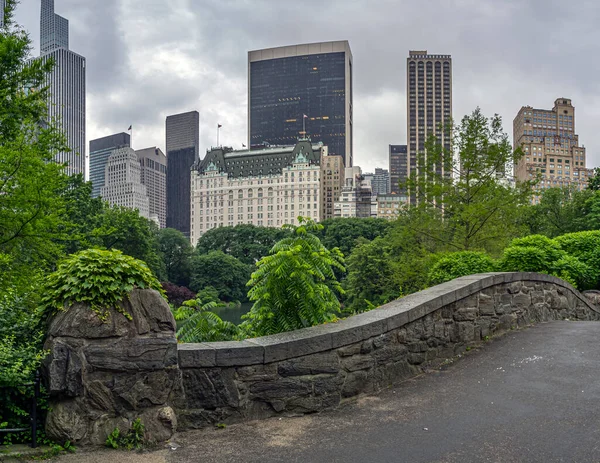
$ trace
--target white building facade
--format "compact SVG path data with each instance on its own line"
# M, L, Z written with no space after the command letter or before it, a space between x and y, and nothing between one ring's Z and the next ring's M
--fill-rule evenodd
M191 242L194 246L198 239L209 230L214 228L242 224L270 227L280 227L285 224L298 224L298 216L309 217L317 221L322 219L321 157L327 152L323 144L313 145L307 140L302 140L296 146L271 148L254 151L233 151L225 149L214 149L192 170L191 179L192 192L191 205Z
M136 152L131 147L124 147L113 151L108 160L105 170L105 185L101 190L101 197L110 204L139 210L140 215L146 218L150 218L149 209L149 201L146 186L141 183L141 166Z

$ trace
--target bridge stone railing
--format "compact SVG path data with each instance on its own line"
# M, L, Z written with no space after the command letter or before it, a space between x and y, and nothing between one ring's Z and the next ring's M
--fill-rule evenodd
M443 362L494 335L531 324L554 320L600 320L600 309L566 282L555 277L532 273L491 273L463 277L402 298L374 310L333 323L281 334L237 342L179 344L174 352L174 324L167 305L152 290L138 291L124 307L134 316L131 322L114 311L114 324L105 332L89 313L71 309L54 321L48 343L52 353L46 363L52 396L48 425L50 434L82 443L100 443L111 426L128 424L135 416L142 416L156 440L168 438L178 424L180 429L196 428L216 423L255 419L281 414L311 413L333 408L362 394L373 393ZM96 327L92 337L78 338L76 332L81 320Z

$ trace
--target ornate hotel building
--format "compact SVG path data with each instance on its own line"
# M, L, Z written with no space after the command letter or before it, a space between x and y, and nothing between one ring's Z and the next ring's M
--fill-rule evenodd
M514 148L521 147L525 154L515 166L515 180L520 181L533 180L539 176L540 182L537 187L538 193L548 188L574 185L579 189L586 188L589 176L593 175L592 169L586 169L586 152L585 147L579 144L579 138L575 131L575 109L569 98L557 98L552 109L539 109L528 106L522 107L513 121ZM533 203L539 202L539 194L533 197Z
M192 245L209 229L225 226L233 226L244 223L270 227L280 227L284 224L298 224L297 216L310 217L317 221L323 219L322 204L321 162L323 157L327 155L327 148L322 143L313 144L307 139L302 139L294 146L272 147L259 150L242 150L238 151L225 147L214 148L206 154L203 160L197 162L191 170L191 215L190 238Z

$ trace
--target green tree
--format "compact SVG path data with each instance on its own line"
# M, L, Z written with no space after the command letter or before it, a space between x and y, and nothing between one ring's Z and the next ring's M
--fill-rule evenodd
M280 240L290 234L288 230L269 227L260 227L249 224L243 224L232 227L221 227L212 229L201 236L196 245L197 254L207 254L212 251L221 251L238 259L243 263L253 265L263 257L267 255L273 246Z
M385 235L392 224L388 220L377 218L335 218L324 220L321 224L324 228L316 234L322 241L324 246L331 249L337 247L346 257L350 254L360 238L365 239L370 241Z
M193 256L191 262L191 277L190 288L197 293L210 286L217 290L219 299L226 301L247 301L247 293L246 284L250 278L252 271L252 266L245 264L238 259L221 251L212 251L207 254L197 255Z
M249 313L243 317L247 320L240 326L249 336L260 336L298 329L323 323L333 320L339 312L341 306L336 294L343 294L343 290L335 277L334 268L340 271L344 271L344 259L339 249L328 250L315 234L321 227L310 219L300 218L300 226L285 225L285 228L293 231L292 236L283 239L274 246L270 255L263 258L257 264L257 268L248 284L251 288L247 296L255 303Z
M528 226L530 233L541 234L551 237L587 229L587 217L593 205L590 201L594 195L594 191L588 190L580 191L574 187L564 187L562 188L552 188L544 190L539 203L529 207L524 221Z
M421 227L419 222L414 223L415 233L428 235L446 248L452 250L485 250L497 254L512 237L522 234L517 224L522 208L529 203L532 182L522 182L511 188L503 179L503 175L522 155L520 149L513 151L507 135L503 132L501 118L497 115L487 120L478 107L471 115L465 116L452 132L452 145L456 153L444 148L433 135L428 140L425 151L419 154L416 170L403 185L417 201L410 207L420 209L435 218L437 223L434 229Z
M190 263L193 251L190 242L180 231L170 228L166 228L158 231L157 237L159 249L164 265L167 280L178 285L189 286L190 280Z
M0 252L22 255L26 260L50 254L53 259L57 250L52 241L57 233L64 204L58 194L67 181L63 165L52 162L55 154L66 149L64 136L55 128L52 121L48 124L41 124L47 117L47 105L48 89L44 84L45 75L52 70L52 61L30 60L31 42L26 32L14 24L13 17L16 0L7 0L4 15L5 23L0 32Z
M434 264L429 274L430 283L434 285L442 283L463 276L475 274L491 272L495 270L496 265L492 258L483 252L471 251L461 251L444 255Z
M128 255L145 262L160 281L165 279L164 265L160 255L158 240L158 228L155 223L141 216L138 211L118 206L110 206L106 202L104 208L97 218L96 226L91 232L91 241L98 246L108 249L117 249Z
M593 190L591 191L596 191L600 190L600 168L596 167L595 169L594 167L594 175L588 178L588 189Z
M345 312L360 313L374 306L379 306L397 298L401 295L400 276L390 255L392 248L381 238L377 238L371 242L364 240L357 245L346 260L348 273L344 283L346 294Z

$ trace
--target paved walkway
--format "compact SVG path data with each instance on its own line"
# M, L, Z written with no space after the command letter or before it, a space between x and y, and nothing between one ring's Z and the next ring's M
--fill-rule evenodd
M375 397L367 397L333 412L294 418L278 418L229 426L224 429L208 429L179 434L176 441L180 448L141 454L107 451L70 455L59 458L60 463L95 463L115 461L120 463L197 462L395 462L600 462L600 322L552 322L509 334L490 342L444 370L430 373L408 381Z

